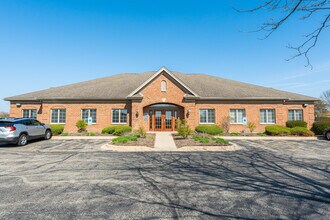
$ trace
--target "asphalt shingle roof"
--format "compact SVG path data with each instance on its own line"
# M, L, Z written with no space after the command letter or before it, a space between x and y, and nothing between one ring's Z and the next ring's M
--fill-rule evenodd
M5 100L10 101L39 100L49 100L51 99L60 100L85 99L83 100L96 99L124 99L137 88L155 74L155 71L138 74L119 74L93 80L52 88L20 95L5 98ZM274 89L240 82L203 74L186 74L178 72L170 72L185 84L202 98L236 99L283 99L311 101L317 100L316 98L288 92Z

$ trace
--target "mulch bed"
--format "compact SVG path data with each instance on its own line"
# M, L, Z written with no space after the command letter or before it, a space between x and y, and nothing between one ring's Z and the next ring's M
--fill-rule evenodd
M228 146L231 144L217 143L215 141L211 140L212 137L210 136L210 142L208 143L200 143L199 141L195 141L195 140L191 138L193 137L189 137L185 139L180 136L176 134L173 134L173 136L175 143L178 149L179 148L189 146Z
M87 133L89 132L83 132L79 133L69 133L66 135L57 135L60 136L87 136ZM92 136L115 136L111 134L106 134L98 133L90 132L95 134ZM64 133L66 133L65 131Z
M144 146L152 148L154 147L155 139L155 134L147 134L146 138L138 138L137 141L129 141L126 143L118 143L114 145L118 146Z

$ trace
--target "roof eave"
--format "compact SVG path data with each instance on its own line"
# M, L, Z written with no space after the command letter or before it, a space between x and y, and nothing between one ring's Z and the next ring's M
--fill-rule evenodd
M262 100L269 101L276 101L293 102L314 102L319 100L317 99L292 99L285 97L238 97L240 98L236 97L185 97L186 100L201 100L220 101L233 101L237 100L254 101L264 101Z
M16 98L10 99L12 98L6 98L3 100L8 101L13 101L17 102L24 101L22 102L33 101L103 101L101 100L108 101L124 101L128 99L124 98L65 98L61 97L63 98L22 98L14 99Z

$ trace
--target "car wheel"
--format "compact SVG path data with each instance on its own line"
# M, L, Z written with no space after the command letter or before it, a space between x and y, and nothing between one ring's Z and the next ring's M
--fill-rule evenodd
M25 134L21 134L18 141L17 145L19 146L23 146L27 144L28 140L28 136Z
M330 131L328 131L327 133L326 131L325 138L328 140L330 140Z
M43 139L47 140L51 139L52 135L51 131L49 130L47 130L45 134L45 138Z

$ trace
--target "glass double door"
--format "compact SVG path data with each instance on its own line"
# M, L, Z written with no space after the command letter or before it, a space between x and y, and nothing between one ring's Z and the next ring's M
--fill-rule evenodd
M173 131L174 129L174 123L175 125L173 114L173 110L154 110L154 131Z

